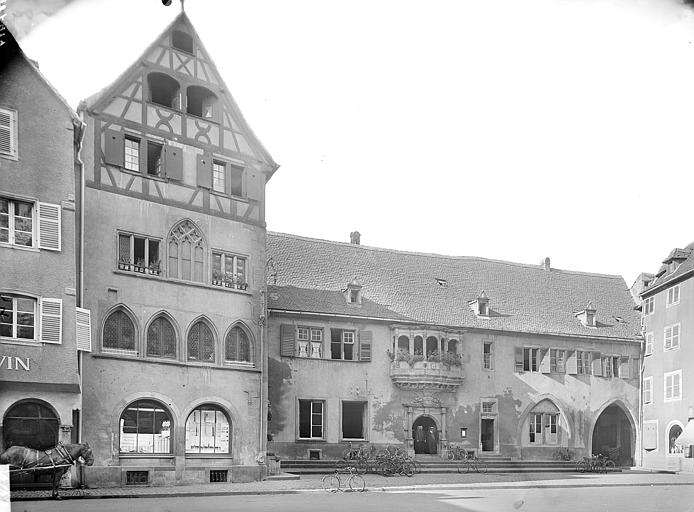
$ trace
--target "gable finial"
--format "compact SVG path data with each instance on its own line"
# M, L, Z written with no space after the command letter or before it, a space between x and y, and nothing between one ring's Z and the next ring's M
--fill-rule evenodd
M184 3L185 5L185 0L180 0L181 6L181 12L185 12L185 8Z

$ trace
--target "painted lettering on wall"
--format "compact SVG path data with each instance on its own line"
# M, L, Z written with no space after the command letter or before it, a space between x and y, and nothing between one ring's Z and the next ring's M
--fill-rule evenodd
M0 356L0 370L19 370L30 371L30 357L23 358L15 356L4 356Z

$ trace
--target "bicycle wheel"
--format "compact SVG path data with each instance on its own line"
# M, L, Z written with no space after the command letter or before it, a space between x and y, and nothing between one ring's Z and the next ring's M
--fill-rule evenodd
M470 473L472 471L470 470L475 471L475 467L476 465L475 461L469 460L467 460L466 463L466 473Z
M340 489L340 481L339 477L335 474L328 474L321 479L322 487L325 491L332 492L338 492Z
M447 453L447 459L451 461L456 459L456 457L455 453L451 450L450 449Z
M354 474L348 479L349 489L352 491L365 492L365 481L362 476L358 474Z
M413 476L415 472L414 466L415 465L410 462L403 462L402 467L401 474L403 474L408 477L412 477Z
M588 462L584 460L579 460L581 461L577 461L576 465L577 471L581 473L585 473L589 470L589 466Z
M369 468L369 464L367 460L366 459L362 459L358 461L356 465L356 469L357 473L362 474L364 474L368 472Z
M395 472L395 465L390 461L383 461L380 466L381 474L384 476L392 476Z
M484 461L480 461L477 463L477 467L476 469L478 473L484 473L486 474L488 470L488 466L486 462Z
M615 471L616 466L614 462L615 461L609 460L605 463L605 469L606 473L608 471L610 472Z

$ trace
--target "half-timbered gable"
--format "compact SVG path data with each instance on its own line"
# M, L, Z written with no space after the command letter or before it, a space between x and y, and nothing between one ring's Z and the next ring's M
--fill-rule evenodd
M87 186L258 225L264 225L264 185L277 166L245 121L187 16L183 12L164 31L139 59L112 84L82 103L80 110L93 120L94 146L94 166L85 173Z

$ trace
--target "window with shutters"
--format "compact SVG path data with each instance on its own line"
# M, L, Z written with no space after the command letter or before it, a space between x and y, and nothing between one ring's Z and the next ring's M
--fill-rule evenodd
M650 355L653 353L654 349L654 333L650 332L644 334L645 342L645 351L644 355Z
M169 278L198 282L204 282L204 263L206 250L204 239L200 231L192 221L188 220L184 220L177 224L170 233L168 239L168 261L167 274Z
M678 349L680 345L680 323L664 327L664 350L671 350Z
M229 184L229 193L234 196L243 197L243 175L244 171L243 167L229 164L228 168Z
M219 251L212 251L212 285L233 289L244 290L248 289L247 276L247 257L234 254L226 253Z
M299 439L324 439L324 420L325 402L321 400L309 400L299 399Z
M649 404L653 402L653 377L646 377L643 381L643 404Z
M318 327L302 326L298 326L296 335L297 345L297 356L318 359L323 358L323 329Z
M77 307L75 308L76 328L76 335L77 349L80 351L84 351L91 352L92 348L91 331L91 311L87 309Z
M577 369L577 374L586 375L591 375L591 352L581 351L576 351Z
M163 144L151 141L147 141L147 174L150 176L163 176Z
M367 420L366 416L367 406L367 402L361 401L342 401L341 421L342 425L342 439L347 440L366 440L366 424Z
M0 243L4 243L17 246L28 247L36 247L34 231L35 227L34 216L35 211L34 204L35 203L0 197Z
M0 293L0 337L23 340L37 340L37 300L34 298L6 293Z
M664 401L668 402L672 401L681 400L682 381L682 373L681 369L676 371L670 372L664 374Z
M124 137L124 168L136 172L140 172L140 139L127 135Z
M215 362L215 339L212 330L205 321L199 319L191 328L188 334L187 341L187 359L190 361L211 362Z
M222 193L226 193L226 167L224 162L214 160L212 166L212 187L213 191Z
M680 300L680 285L676 285L671 287L667 290L666 299L666 307L670 307L674 305L679 304Z
M102 347L105 352L119 353L129 355L137 355L136 344L136 331L134 322L126 312L121 309L117 309L110 314L104 323L102 341Z
M562 349L550 349L550 373L565 373L566 351Z
M11 157L9 158L16 159L17 155L17 111L4 108L0 108L0 156Z
M123 232L118 232L118 269L143 274L160 276L161 272L160 249L160 240L154 238Z
M541 352L539 348L524 347L522 351L523 358L522 363L521 371L528 372L539 372L539 359L541 355Z
M355 345L355 331L349 330L337 329L333 328L331 331L331 359L356 360Z
M147 330L146 351L147 356L150 357L176 359L176 353L177 339L176 332L170 320L162 314L151 322Z
M643 300L643 315L646 316L650 315L654 313L655 300L655 296L651 296Z
M224 358L225 362L234 363L252 363L252 348L249 334L240 326L234 326L227 334L225 338L224 353Z

